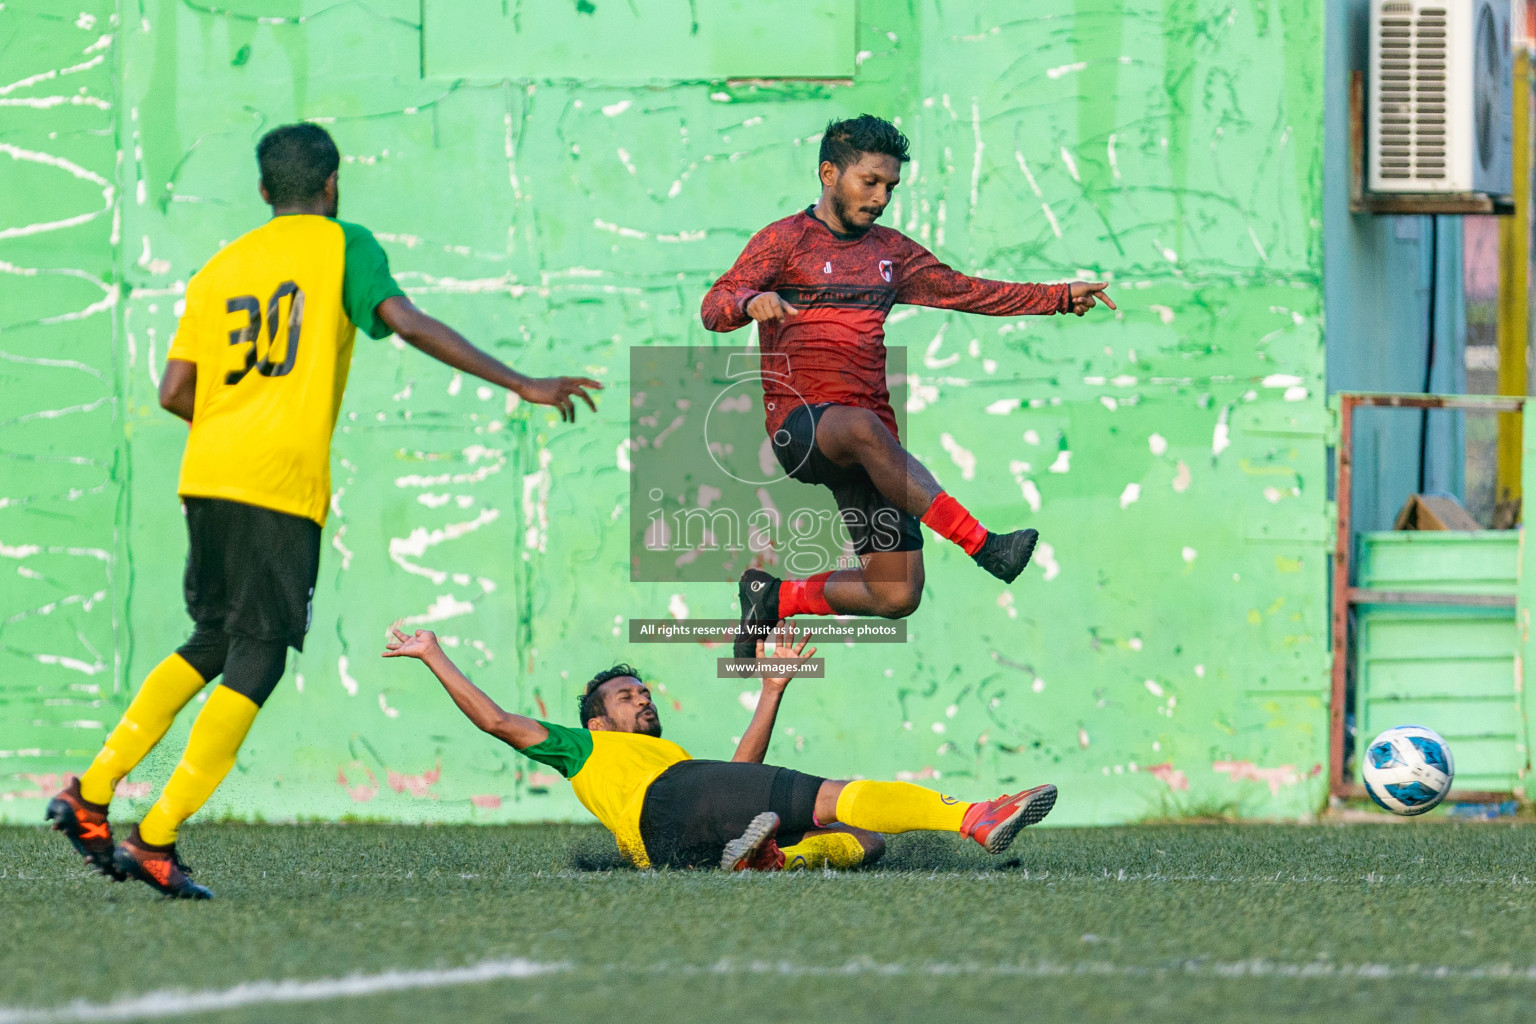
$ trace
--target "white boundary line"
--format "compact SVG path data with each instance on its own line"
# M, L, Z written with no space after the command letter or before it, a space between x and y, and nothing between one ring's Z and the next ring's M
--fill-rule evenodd
M645 972L673 977L752 975L787 977L907 976L1060 978L1069 976L1130 977L1156 980L1199 978L1218 980L1265 978L1312 980L1467 980L1536 983L1536 965L1493 964L1478 966L1277 961L1257 958L1232 961L1189 959L1153 964L1122 964L1110 961L987 963L882 963L864 958L827 966L723 959L712 964L655 964ZM244 982L229 988L194 991L167 989L96 1003L79 1000L52 1008L0 1007L0 1024L73 1024L132 1021L229 1010L261 1005L312 1003L570 973L579 966L566 962L538 962L518 958L490 960L459 968L388 971L325 979Z
M68 1024L72 1022L123 1021L221 1011L259 1005L304 1003L363 997L384 993L478 984L498 980L527 978L570 971L573 965L562 963L541 963L518 958L487 961L461 968L426 970L397 970L310 981L289 980L245 982L229 988L197 991L159 990L102 1003L75 1001L58 1007L42 1009L0 1007L0 1024Z

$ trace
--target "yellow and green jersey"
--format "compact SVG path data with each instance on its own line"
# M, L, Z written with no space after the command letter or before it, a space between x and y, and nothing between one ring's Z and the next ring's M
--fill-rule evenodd
M651 783L673 764L692 759L688 752L672 741L640 734L585 730L543 722L550 735L543 741L522 751L525 755L556 770L569 780L579 801L613 833L621 853L640 869L651 865L640 834L640 818L646 792Z
M375 312L384 299L403 294L391 276L385 254L374 237L363 227L316 215L279 215L220 250L188 283L185 309L168 357L197 364L194 414L181 469L179 495L234 500L313 520L323 526L330 503L329 447L346 383L356 327L377 340L391 333Z

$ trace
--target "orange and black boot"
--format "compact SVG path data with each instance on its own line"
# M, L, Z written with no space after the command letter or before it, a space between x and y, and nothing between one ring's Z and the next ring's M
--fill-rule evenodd
M210 899L213 895L211 890L192 881L190 877L191 871L178 857L174 843L166 846L156 846L143 842L136 825L129 837L117 846L113 859L116 866L125 876L145 882L167 897L182 899Z
M728 871L781 871L785 864L785 855L776 843L776 834L781 820L775 812L767 811L757 815L748 826L742 836L727 843L722 854L721 869Z
M973 804L967 811L962 821L961 834L976 840L990 853L999 854L1008 848L1018 831L1043 819L1053 807L1057 796L1056 786L1046 784L1015 794Z
M107 806L88 802L83 799L78 778L71 780L66 788L49 801L44 818L51 822L54 830L62 833L82 856L89 867L112 880L121 881L125 876L113 863L114 844L107 816Z

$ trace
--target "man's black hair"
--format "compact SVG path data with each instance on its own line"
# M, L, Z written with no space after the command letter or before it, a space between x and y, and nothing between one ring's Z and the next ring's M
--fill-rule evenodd
M840 171L858 161L861 153L874 153L892 156L902 163L909 161L908 148L909 142L906 136L890 122L870 114L862 114L858 117L839 121L829 121L824 131L820 146L819 162L832 162Z
M640 678L640 672L626 663L619 663L608 669L601 671L587 683L579 704L580 725L584 727L590 719L604 716L606 712L604 699L598 691L604 683L614 678L627 677Z
M322 194L326 180L339 168L340 156L334 140L324 128L310 123L297 123L278 127L266 133L258 143L256 151L263 187L272 206L283 206L307 203Z

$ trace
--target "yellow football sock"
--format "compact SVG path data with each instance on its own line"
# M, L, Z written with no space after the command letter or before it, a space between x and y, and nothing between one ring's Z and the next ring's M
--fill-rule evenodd
M839 870L849 870L862 866L866 853L857 837L847 832L833 832L808 835L794 845L781 847L785 860L784 870L829 868Z
M80 779L82 797L91 803L106 804L111 801L118 782L132 770L164 735L176 715L207 682L180 654L171 654L150 672L125 713L90 766Z
M971 805L909 783L857 780L847 784L839 795L836 808L837 820L841 823L879 833L898 833L916 830L959 831L966 811Z
M235 762L236 754L259 710L258 705L242 694L221 685L211 694L193 726L185 753L160 797L139 825L139 837L151 845L167 845L176 841L178 827L204 804Z

